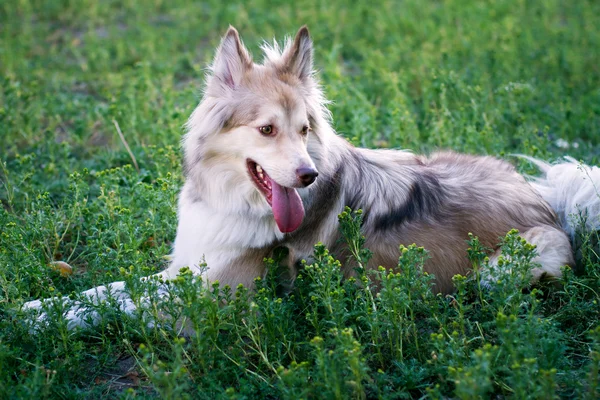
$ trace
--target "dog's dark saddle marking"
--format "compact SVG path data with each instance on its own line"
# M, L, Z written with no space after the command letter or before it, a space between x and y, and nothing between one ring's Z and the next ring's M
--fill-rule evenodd
M442 212L441 207L446 195L444 190L437 177L429 172L421 172L412 184L405 202L388 213L375 217L375 228L378 230L387 230L418 219L425 220L423 219L434 218Z

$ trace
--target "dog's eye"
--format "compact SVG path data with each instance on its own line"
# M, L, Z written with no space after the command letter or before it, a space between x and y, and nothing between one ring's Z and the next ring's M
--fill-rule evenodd
M307 135L310 129L308 126L304 126L301 131L302 136L303 135Z
M267 125L259 128L259 131L264 135L271 135L273 132L274 131L272 125Z

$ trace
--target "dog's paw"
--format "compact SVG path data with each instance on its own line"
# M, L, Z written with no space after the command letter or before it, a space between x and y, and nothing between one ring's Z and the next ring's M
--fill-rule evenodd
M38 331L47 326L55 319L64 318L68 329L83 328L90 328L99 325L107 315L115 315L111 312L105 313L111 308L125 315L133 317L138 309L137 304L147 307L154 301L166 298L169 292L167 285L161 284L155 288L156 292L153 296L141 296L136 303L124 289L124 282L117 282L110 285L108 291L106 286L99 287L83 292L78 301L67 297L60 298L58 297L41 300L30 301L23 304L22 309L31 319L31 332ZM149 328L153 328L158 325L147 313L143 313Z
M41 329L47 325L48 317L46 313L43 309L44 303L40 300L35 300L24 303L21 310L27 314L27 320L29 323L29 333L32 335L37 334Z
M42 307L42 302L39 300L33 300L35 301L30 301L23 304L22 309L25 310L40 310Z
M89 308L79 302L71 301L67 299L58 307L62 307L62 315L67 324L67 328L71 330L75 328L88 328L98 324L100 317L97 311ZM28 302L23 305L22 310L29 313L31 323L30 332L35 334L47 327L50 323L52 318L57 319L57 312L46 307L51 307L50 303L59 299L49 299L44 301L37 300Z

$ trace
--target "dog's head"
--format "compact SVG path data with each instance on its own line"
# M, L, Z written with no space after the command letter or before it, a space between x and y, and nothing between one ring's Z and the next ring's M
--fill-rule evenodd
M307 150L312 128L322 120L323 104L321 94L313 77L312 44L307 27L301 27L293 41L288 41L282 50L277 46L263 46L265 60L263 64L255 64L234 28L230 27L220 44L208 76L203 100L192 115L188 124L189 131L185 141L185 167L189 178L195 179L200 183L202 191L213 198L220 208L226 208L230 211L272 213L281 232L296 231L304 216L304 208L297 189L309 186L317 179L318 171Z

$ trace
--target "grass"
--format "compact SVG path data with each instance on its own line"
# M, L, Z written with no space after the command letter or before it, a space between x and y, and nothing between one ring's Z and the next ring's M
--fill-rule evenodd
M532 250L511 231L503 241L507 260L490 291L477 286L477 272L486 258L476 239L471 237L469 254L476 272L468 277L455 277L456 294L447 298L431 294L429 277L420 269L427 250L405 245L398 271L359 272L357 280L341 280L338 261L321 246L315 246L315 264L307 265L292 294L280 297L273 283L278 261L268 261L272 274L260 281L257 293L207 286L185 274L169 287L174 298L155 299L132 317L121 315L108 305L100 306L103 322L93 330L68 331L58 304L48 310L56 316L42 332L30 335L31 319L19 309L23 301L60 294L67 295L118 279L126 279L135 292L137 278L163 269L176 229L175 205L181 178L179 143L186 118L198 102L205 66L229 23L236 26L256 56L260 40L294 33L301 24L308 23L316 46L316 61L338 132L359 146L405 148L427 152L440 148L501 156L517 152L553 161L566 153L594 165L600 157L600 3L592 0L578 2L505 0L475 2L420 0L370 2L318 1L120 1L41 1L19 0L0 3L0 314L0 398L446 398L599 398L600 389L600 264L589 239L583 239L581 272L567 271L559 287L526 288ZM361 214L346 212L339 217L353 256L363 262L370 257L359 232ZM182 339L175 322L183 318L198 334ZM59 259L73 266L73 274L65 276L49 265ZM146 325L160 312L166 319L154 330ZM117 133L117 124L131 149L131 157ZM533 172L525 163L522 172Z

